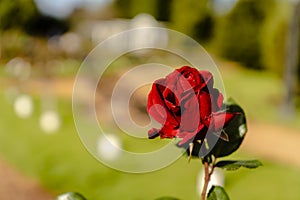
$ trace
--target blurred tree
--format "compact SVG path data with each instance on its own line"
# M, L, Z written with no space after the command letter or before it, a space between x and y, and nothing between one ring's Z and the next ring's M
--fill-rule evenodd
M299 29L300 7L300 2L298 1L294 3L293 4L293 12L290 24L289 29L287 40L286 52L285 65L285 91L284 106L284 110L287 115L294 115L295 113L295 98L296 94L297 78L297 65L299 65L299 61L298 63L299 58L298 53L299 55Z
M175 29L193 37L198 40L202 41L206 41L211 38L213 34L214 22L214 18L212 13L209 7L209 0L201 0L203 1L195 0L185 0L187 1L174 0L172 6L171 20L172 26Z
M236 5L230 13L220 19L219 19L215 34L216 34L216 38L215 42L218 50L221 55L229 59L237 61L242 63L248 67L259 69L263 68L262 62L261 45L261 34L263 25L266 19L269 14L274 8L275 2L277 0L239 0Z
M284 72L285 59L286 45L287 35L289 23L291 16L292 11L290 2L286 1L277 1L275 7L270 12L270 14L262 28L261 41L262 63L265 68L278 74L282 77Z
M129 18L130 14L129 15L130 4L131 0L114 0L114 4L113 2L115 8L117 12L117 17L128 18Z
M41 36L52 37L50 36L60 35L67 31L69 28L69 24L67 20L59 20L55 18L47 16L45 16L39 15L27 22L26 27L25 25L24 30L28 33L32 35Z
M0 31L1 57L1 61L6 62L15 57L21 57L25 58L32 63L44 61L56 55L49 53L48 44L48 39L52 36L61 34L68 30L69 26L68 21L62 21L40 14L33 0L0 0ZM33 36L41 36L39 37L31 37Z
M171 9L173 1L174 0L156 0L157 2L157 20L164 21L169 21L170 19L171 14L172 10Z
M171 8L173 1L174 0L143 0L142 4L141 1L137 0L115 0L114 2L114 6L117 11L117 17L129 18L133 18L134 17L140 13L146 13L151 15L157 19L157 20L164 21L169 21L171 13Z
M194 29L192 34L197 40L205 42L209 41L213 36L213 33L215 25L215 20L213 16L209 14L208 14L201 19L195 24Z
M54 18L46 16L41 15L38 10L33 0L0 0L0 17L1 21L0 26L0 30L6 30L15 28L26 31L27 33L36 35L45 36L49 36L65 32L68 28L68 24L66 21L58 20Z
M133 18L135 16L140 13L147 13L155 17L156 19L157 15L156 9L157 7L157 1L153 0L143 0L142 4L140 0L115 0L114 4L118 12L119 17L129 18Z
M26 57L31 57L32 53L33 43L33 38L27 35L22 33L22 31L15 29L11 29L5 31L1 33L0 39L1 49L1 61L5 62L17 56Z
M262 51L263 59L262 59L264 67L271 71L276 73L282 78L284 78L285 69L286 63L287 47L287 43L290 25L291 21L293 18L293 3L286 1L277 1L276 6L272 13L266 21L266 23L263 28L262 35L262 47L261 45ZM298 81L297 85L298 95L300 94L300 81L299 83L300 77L300 41L298 44L298 65L296 74L298 75ZM300 23L298 25L300 28Z
M0 19L1 21L0 26L0 30L5 30L11 28L17 27L21 27L21 28L25 27L28 22L34 18L39 14L33 0L1 0L0 3Z

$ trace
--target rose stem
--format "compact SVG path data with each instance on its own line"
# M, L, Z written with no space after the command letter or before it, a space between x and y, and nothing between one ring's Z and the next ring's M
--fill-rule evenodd
M205 177L204 180L204 185L202 190L201 199L204 200L206 199L206 193L208 186L208 185L210 178L211 173L209 173L209 163L206 161L205 160L203 164L204 164Z

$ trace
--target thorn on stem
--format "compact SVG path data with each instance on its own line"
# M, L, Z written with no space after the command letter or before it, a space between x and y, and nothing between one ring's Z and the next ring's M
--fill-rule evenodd
M189 144L189 157L188 162L190 162L192 156L193 146L194 148L194 143L192 142L190 143Z
M209 145L206 137L204 140L204 142L206 150L209 150Z

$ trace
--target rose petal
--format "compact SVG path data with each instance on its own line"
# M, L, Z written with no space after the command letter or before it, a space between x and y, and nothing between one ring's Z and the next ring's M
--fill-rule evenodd
M200 115L202 120L204 120L206 117L211 115L211 103L212 105L211 99L209 93L205 92L201 92L199 95L200 109Z
M197 92L196 90L197 93L199 89L199 85L201 85L201 79L199 71L197 69L189 67L190 66L184 66L181 68L176 70L178 71L183 75L179 77L178 83L181 87L181 90L184 91L185 91L197 88Z
M203 70L198 71L200 72L201 77L203 81L202 82L201 89L205 87L207 87L209 90L213 88L214 80L213 81L213 76L209 71Z
M147 110L150 116L151 116L157 121L162 124L163 124L167 121L174 124L178 124L177 120L175 119L173 115L165 104L164 99L162 94L165 89L164 84L164 79L159 79L153 83L152 88L148 96L148 101Z
M150 138L154 138L158 136L162 138L168 138L179 137L184 139L180 143L181 145L191 141L199 133L203 130L203 127L207 127L205 133L208 127L211 131L216 131L222 129L237 113L233 113L217 112L223 107L223 96L217 89L213 88L214 81L212 74L208 71L199 71L186 65L169 74L166 78L155 81L149 94L147 110L150 116L163 125L161 129L151 129L148 133Z
M186 100L182 106L183 106L183 111L181 117L180 126L180 130L183 131L192 132L197 131L198 127L199 127L201 122L200 119L200 114L199 110L200 104L199 106L198 97L195 95L197 94L191 94L187 100Z
M223 127L227 125L227 123L231 121L237 114L240 114L238 113L227 113L221 112L223 113L219 112L221 113L213 113L211 117L211 125L213 129L211 130L218 131L222 129L223 129Z
M184 144L192 142L196 136L198 132L202 131L201 130L204 126L202 123L199 127L199 131L191 133L187 133L187 132L179 134L178 137L180 138L184 138L177 144L180 146L184 145Z
M166 122L162 128L159 132L160 137L163 138L172 138L176 137L176 136L179 132L179 131L178 127L177 127L172 124Z
M159 136L159 130L155 128L153 128L149 130L148 133L148 137L149 139L153 139Z
M174 93L168 88L167 87L163 93L163 97L165 101L164 101L166 105L174 114L178 113L178 112L180 109L179 102Z
M182 92L182 90L181 89L176 87L178 80L181 75L181 73L176 70L174 71L168 75L166 76L165 81L165 86L171 90L175 95L177 97L178 94Z
M223 96L219 91L218 89L214 88L211 93L212 105L212 112L216 112L222 108L223 104L224 97Z
M151 139L155 138L159 136L161 137L159 138L174 138L179 133L179 129L172 124L168 123L166 123L160 130L155 128L150 129L148 132L148 138Z

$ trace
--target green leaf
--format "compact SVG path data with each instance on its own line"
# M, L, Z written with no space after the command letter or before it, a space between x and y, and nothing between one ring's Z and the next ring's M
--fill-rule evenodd
M76 192L67 192L69 193L62 194L57 197L56 200L87 200L85 197L80 194Z
M172 197L162 197L155 199L156 200L180 200L180 199Z
M226 193L224 188L220 186L213 186L210 190L208 194L207 200L229 200L229 197L227 193Z
M232 160L226 160L224 161L220 161L214 166L227 170L236 170L240 168L241 167L249 168L250 169L256 168L263 165L262 164L260 161L256 160L240 160L236 161Z
M238 105L231 101L232 102L226 104L226 108L227 108L226 112L231 113L240 113L234 117L224 128L223 131L228 137L228 141L227 141L220 139L218 141L214 147L211 152L216 158L219 157L223 157L231 154L238 149L242 142L246 134L247 130L246 119L245 114L242 108Z
M229 155L236 151L240 146L245 136L247 131L246 118L243 109L232 100L231 100L225 104L227 114L228 113L236 113L236 116L225 126L221 132L217 133L207 134L206 137L206 143L204 139L201 143L194 142L194 144L191 155L196 157L200 157L213 155L215 158L222 157ZM189 147L185 147L188 149L186 154L190 155L190 151ZM208 146L210 148L205 148L204 144Z

